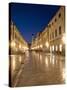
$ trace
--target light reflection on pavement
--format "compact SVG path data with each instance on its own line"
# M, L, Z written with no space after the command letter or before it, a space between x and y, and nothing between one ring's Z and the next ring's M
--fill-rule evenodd
M40 85L46 85L50 84L48 85L55 84L64 84L65 79L64 74L65 76L64 68L64 64L65 60L64 62L65 58L63 56L50 54L46 54L43 52L36 52L34 51L30 52L32 51L28 52L28 50L24 56L24 67L24 68L21 67L19 71L21 71L19 74L19 75L16 80L16 81L13 86L25 86ZM23 61L22 57L21 59L22 56L23 55L19 56L20 58L19 57L20 62Z

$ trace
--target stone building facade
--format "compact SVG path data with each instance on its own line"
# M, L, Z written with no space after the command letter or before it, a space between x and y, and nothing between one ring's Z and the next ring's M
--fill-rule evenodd
M17 74L19 70L22 65L20 64L24 64L24 59L25 51L28 50L28 45L24 38L23 39L23 35L22 37L16 26L13 22L11 22L9 28L9 84L12 85L13 85L14 81L15 81L16 75Z
M15 53L16 54L24 53L26 49L27 50L28 49L28 45L24 38L23 37L18 30L16 26L12 21L11 23L9 33L9 43L10 53L13 54Z
M50 52L57 52L59 55L59 53L63 53L63 55L65 51L64 47L65 49L65 8L64 7L60 7L60 8L56 14L49 23L49 40L50 48Z
M35 49L40 50L41 49L43 51L53 53L63 54L64 56L65 52L65 7L63 6L59 8L58 12L56 12L56 13L53 18L52 18L48 24L44 30L43 28L43 31L38 35L36 37L34 40L34 41L31 42L34 44L31 45L31 49L35 50L33 49L37 50ZM35 47L34 45L35 43Z

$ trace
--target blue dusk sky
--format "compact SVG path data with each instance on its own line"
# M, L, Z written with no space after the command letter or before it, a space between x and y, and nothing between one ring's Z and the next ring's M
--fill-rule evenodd
M19 31L26 41L30 43L32 39L32 34L34 34L34 37L38 32L43 31L43 28L45 28L49 22L56 13L60 7L60 6L53 5L49 5L35 4L31 4L17 3L11 3L9 4L10 6L10 14L12 15L9 16L14 23L17 27Z

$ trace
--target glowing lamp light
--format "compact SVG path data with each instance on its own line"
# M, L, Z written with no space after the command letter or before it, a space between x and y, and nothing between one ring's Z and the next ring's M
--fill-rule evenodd
M62 51L62 47L61 43L59 47L60 51Z
M23 48L24 50L28 50L28 47L24 46Z
M45 59L45 63L48 68L48 57L46 55Z
M52 47L52 51L54 51L54 44Z
M21 48L21 43L19 46L20 50Z
M39 46L42 48L42 45Z
M49 47L49 43L47 41L46 44L45 44L47 48Z
M38 47L39 49L39 46Z
M15 69L15 64L16 64L15 60L16 60L15 56L12 55L11 57L12 59L12 67L14 71Z
M16 44L15 41L12 41L11 44L12 47L15 47Z
M64 44L65 42L65 33L62 37L62 40Z

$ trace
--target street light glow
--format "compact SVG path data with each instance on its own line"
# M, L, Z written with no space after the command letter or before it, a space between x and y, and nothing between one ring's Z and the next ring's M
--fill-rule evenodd
M23 47L24 51L29 49L29 48L25 46Z
M42 48L42 45L39 46Z
M62 40L64 44L65 42L65 33L62 37Z
M61 43L59 47L60 51L62 51L62 47Z
M46 55L45 59L45 63L48 68L48 57Z
M49 43L47 41L46 44L45 44L47 48L49 47Z
M15 61L16 59L14 55L11 56L12 60L12 66L13 70L15 70L15 66L16 62Z
M54 51L54 44L52 47L52 51Z
M21 49L21 44L19 44L19 48Z
M12 41L11 44L12 47L15 47L16 44L15 41Z

